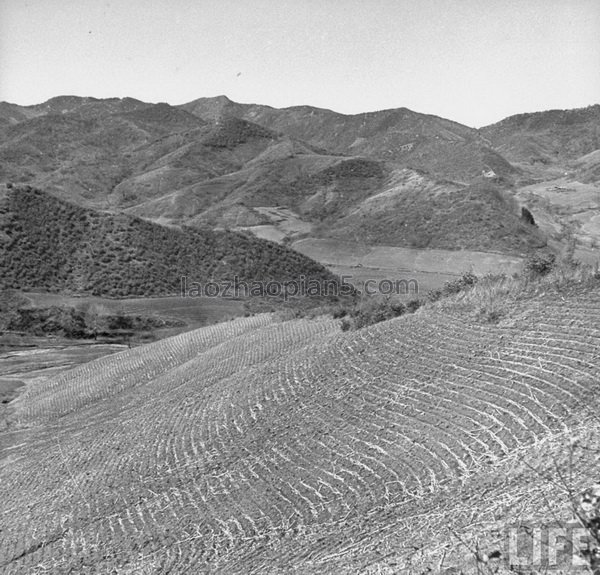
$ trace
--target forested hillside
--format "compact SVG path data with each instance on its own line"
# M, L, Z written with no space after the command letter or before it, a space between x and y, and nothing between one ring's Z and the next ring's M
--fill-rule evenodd
M305 256L279 245L236 232L169 228L126 215L103 213L69 204L32 187L6 189L0 196L0 266L3 271L0 281L0 288L63 290L118 296L135 295L160 295L178 293L183 275L190 281L203 283L230 280L237 276L240 281L282 281L297 280L300 276L321 281L336 279L325 268Z

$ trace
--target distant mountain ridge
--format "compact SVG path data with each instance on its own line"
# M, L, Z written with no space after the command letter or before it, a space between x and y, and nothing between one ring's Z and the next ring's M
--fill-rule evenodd
M201 98L180 107L207 121L225 117L235 117L254 122L299 139L309 141L335 153L367 156L398 163L405 167L424 169L435 176L463 180L479 175L484 168L492 168L497 174L509 175L514 172L512 166L492 150L476 130L455 122L431 115L420 114L405 108L392 109L353 115L346 115L324 109L307 106L298 106L280 109L260 105L235 103L224 96L213 98Z
M553 111L515 116L478 130L436 116L420 114L404 108L350 115L308 106L278 109L267 106L235 103L226 97L202 98L176 107L165 103L150 104L131 98L104 99L61 96L31 107L0 102L0 181L36 186L77 205L119 213L124 212L171 226L188 225L201 228L241 228L272 223L264 209L280 206L291 210L317 237L363 236L374 242L401 246L479 249L478 238L485 238L485 248L498 251L526 251L545 242L539 233L518 223L519 207L497 201L485 191L490 185L504 191L520 180L542 179L547 172L562 174L569 170L588 181L596 180L600 171L597 153L599 106L570 111Z
M193 115L208 123L235 118L251 122L298 140L309 142L334 154L361 155L398 163L405 167L422 169L437 177L466 181L480 174L483 169L491 169L501 175L509 175L514 172L513 167L488 146L477 130L436 116L421 114L402 108L352 115L346 115L324 109L305 106L278 109L260 105L235 103L224 96L213 98L203 98L175 107L164 104L147 104L131 98L104 100L63 95L40 105L21 107L10 104L0 104L0 121L7 125L29 120L34 117L56 114L72 114L85 118L149 111L158 107L180 109Z

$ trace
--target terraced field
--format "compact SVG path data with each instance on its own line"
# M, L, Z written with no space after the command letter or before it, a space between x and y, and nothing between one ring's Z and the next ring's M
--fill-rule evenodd
M503 326L482 325L429 309L351 333L341 333L336 321L327 319L278 322L266 314L205 328L101 359L31 386L16 400L11 444L0 453L0 573L37 573L369 573L385 557L404 567L420 532L447 521L443 505L482 480L498 482L497 471L525 450L533 449L580 422L583 404L600 386L600 292L580 292L569 298L546 296L520 303Z

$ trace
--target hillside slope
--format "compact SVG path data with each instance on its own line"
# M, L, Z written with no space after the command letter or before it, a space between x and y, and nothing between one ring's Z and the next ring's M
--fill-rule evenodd
M384 163L362 158L349 158L313 153L309 149L274 155L269 147L265 161L260 156L240 170L186 187L174 192L130 208L129 212L143 217L154 218L161 216L175 222L221 225L226 221L222 214L228 210L244 208L246 212L259 217L256 207L285 206L298 214L308 222L336 219L343 216L358 202L379 191L388 170ZM253 224L237 223L242 226Z
M195 139L206 132L206 123L190 114L164 104L150 105L139 102L132 106L125 101L100 100L57 113L50 106L47 113L37 114L18 123L0 127L0 176L2 180L42 187L62 198L89 207L107 207L106 197L115 186L132 175L142 171L162 154L172 150L173 146L165 148L164 138L178 136L176 147L180 146L180 140ZM157 151L157 143L162 141L162 147Z
M213 98L200 98L179 107L207 121L218 117L236 117L251 121L301 140L309 141L335 153L367 156L393 162L402 166L425 170L435 177L457 180L467 182L473 177L479 176L483 170L492 169L499 175L508 177L515 172L514 168L488 145L475 129L439 117L418 113L402 108L352 115L345 115L328 110L309 106L301 106L279 109L253 104L238 104L223 96Z
M521 254L546 246L546 238L536 226L527 223L520 219L518 207L511 194L497 184L481 179L468 186L462 186L433 180L424 174L405 169L392 171L379 193L370 196L357 203L322 229L322 236L343 239L356 236L369 244L413 247L417 248L468 249L496 252Z
M563 293L543 292L512 303L510 315L500 325L478 324L459 312L433 308L344 335L333 320L274 322L270 316L258 316L195 331L81 366L56 378L33 383L15 403L14 424L0 467L0 510L4 519L0 539L0 569L9 575L27 573L39 567L56 572L105 573L177 573L198 572L247 573L321 573L394 572L415 565L417 555L424 572L441 565L449 545L453 555L458 548L452 534L481 537L528 512L544 513L526 463L538 467L546 456L560 455L560 433L581 428L582 406L598 393L597 325L600 320L600 293L597 286ZM546 500L554 498L549 479L535 479ZM573 472L591 471L578 462Z
M260 223L265 219L251 207L287 204L295 207L310 195L334 185L333 194L342 195L354 189L364 189L363 197L376 190L372 177L385 171L383 162L349 158L351 165L344 162L348 159L237 117L220 117L207 122L181 109L163 104L152 105L134 101L62 97L36 107L20 107L20 117L0 130L0 179L38 186L59 197L83 206L130 212L156 221L176 224L189 223L205 226L232 227ZM8 115L13 118L15 106L7 104ZM348 202L335 201L336 206L347 207Z
M103 99L70 95L55 96L43 103L25 106L4 102L0 102L0 122L9 125L14 125L25 120L37 117L75 112L82 117L90 117L105 113L126 112L146 108L149 104L133 98L111 98Z
M98 212L70 204L38 190L26 188L0 189L0 288L61 290L91 293L95 295L163 295L180 293L182 276L187 277L189 283L221 282L238 278L240 282L297 281L302 274L309 280L337 280L320 265L298 253L279 245L236 232L169 228L126 215L116 215Z
M541 112L521 114L509 117L495 124L480 129L482 136L490 140L495 149L510 161L526 164L551 167L555 165L566 167L569 163L600 148L600 103L586 108L567 110L552 110Z
M277 241L295 240L303 236L343 238L360 235L368 242L403 247L488 250L519 255L546 244L538 229L519 222L520 206L498 201L485 191L494 187L505 195L513 194L512 181L530 182L563 174L568 169L588 182L597 177L597 159L593 151L596 108L518 116L478 131L439 117L421 114L402 108L349 116L307 106L280 109L233 102L224 97L204 98L179 106L146 103L131 99L99 99L62 96L39 105L22 107L3 102L0 110L0 179L42 187L45 191L82 206L127 213L163 224L204 228L244 229ZM543 154L549 163L535 162L522 150L525 141ZM499 154L505 152L524 170L518 170ZM567 149L557 161L554 151Z

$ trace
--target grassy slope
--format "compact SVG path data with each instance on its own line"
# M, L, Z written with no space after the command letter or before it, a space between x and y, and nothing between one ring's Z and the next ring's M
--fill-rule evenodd
M223 97L215 98L201 98L180 107L206 120L221 116L243 118L297 138L312 142L333 152L356 155L361 155L393 162L399 165L427 170L434 176L466 181L481 174L481 169L491 168L501 176L509 176L515 172L513 167L489 147L474 129L436 116L421 114L402 108L352 115L340 114L329 110L306 106L277 109L266 106L237 104ZM407 151L401 147L407 144L413 144L413 148Z
M323 233L333 238L361 237L366 243L423 248L458 249L469 249L510 253L523 253L545 245L545 237L538 229L520 220L517 206L512 200L510 194L497 184L482 180L465 187L435 182L423 175L410 171L399 172L386 191L362 201L346 216L334 221Z
M260 215L253 207L270 206L285 206L294 209L307 220L319 220L335 214L342 215L357 201L377 191L381 183L385 168L382 163L360 158L342 158L302 150L299 154L293 151L272 155L265 161L253 161L240 170L195 184L132 208L128 211L144 217L156 218L159 214L176 222L181 221L198 224L222 224L228 221L224 215L244 209L247 218L237 225L253 225L251 216L260 223Z
M545 238L537 229L520 221L518 207L501 185L483 180L468 186L433 179L425 174L406 169L396 169L384 163L364 158L341 158L333 156L302 155L280 159L200 183L131 208L127 212L148 218L164 217L166 221L185 222L191 225L226 225L251 226L266 223L254 207L284 205L290 208L304 220L313 223L315 236L337 238L360 237L367 243L423 248L432 247L447 249L476 249L512 253L522 253L545 245Z
M569 110L553 110L542 112L514 115L480 130L483 135L488 138L497 150L511 161L535 164L536 163L550 165L576 159L600 148L599 128L600 124L600 104L585 108Z
M107 194L120 182L144 168L153 158L146 148L148 143L160 141L170 134L181 134L201 132L206 123L192 115L163 104L151 106L143 104L133 108L123 104L115 106L111 99L80 107L69 113L47 113L0 129L0 176L3 180L42 186L60 197L88 206L96 207L105 206Z
M478 131L444 119L400 109L348 116L307 106L278 110L264 106L234 104L225 98L203 99L178 107L131 100L62 97L34 107L1 106L6 125L0 127L0 177L41 184L45 190L83 205L121 210L162 223L231 228L268 224L255 207L283 205L293 209L318 235L338 238L358 234L370 242L408 247L471 248L514 253L527 251L545 243L536 230L525 227L491 195L476 180L486 166L504 178L501 187L513 177L538 178L572 169L587 181L595 180L596 158L588 153L597 147L598 107L515 116ZM519 174L489 147L497 148L526 167L526 173ZM402 150L401 145L414 142L412 150ZM548 164L538 163L536 153Z
M59 200L45 193L30 188L14 189L5 191L1 206L3 239L0 245L1 280L3 288L63 290L110 295L159 295L179 293L181 277L188 276L190 282L223 281L237 276L244 281L292 280L303 274L308 278L323 279L333 277L319 264L297 253L275 244L239 234L223 231L178 230L164 227L125 215L112 215L91 211Z
M263 315L189 333L78 368L53 380L36 382L17 400L15 418L22 426L0 472L0 503L7 512L4 530L0 534L1 564L18 574L30 565L101 572L213 570L231 573L281 573L293 567L307 573L353 573L372 568L385 573L417 566L424 572L444 562L477 571L477 565L455 537L474 547L477 537L489 553L504 543L501 529L509 522L533 516L546 520L564 512L564 493L543 473L565 463L564 430L581 437L586 447L599 448L592 432L598 425L582 416L581 403L592 404L600 373L595 357L596 326L600 318L598 279L555 290L548 282L510 298L507 317L498 325L477 323L459 300L350 334L340 335L335 322L328 320L275 323ZM590 459L580 458L572 469L574 487L582 486L593 470ZM43 546L34 546L33 529L48 542ZM35 480L44 461L43 481Z
M44 106L22 110L23 121L0 128L0 177L41 184L47 191L80 204L121 210L162 223L187 224L196 226L243 227L266 223L255 207L286 205L317 228L317 233L339 237L359 233L373 242L405 246L431 246L455 249L465 247L515 252L541 243L512 216L464 186L450 182L447 178L470 181L486 166L505 176L512 175L512 167L486 147L477 131L440 118L422 115L403 109L349 116L307 107L276 110L267 107L237 106L225 100L205 101L182 107L145 104L135 101L81 99L67 97L52 100ZM422 168L447 179L441 181L422 173L417 177L427 181L426 185L394 182L399 165ZM398 155L399 146L409 141L416 143L413 148ZM306 138L320 146L330 146L335 155L297 138ZM476 247L473 242L483 230L486 245ZM435 211L438 219L428 216Z

